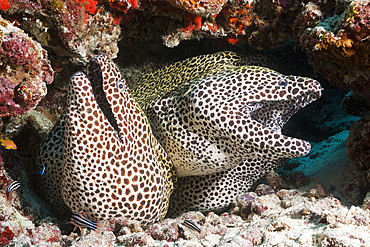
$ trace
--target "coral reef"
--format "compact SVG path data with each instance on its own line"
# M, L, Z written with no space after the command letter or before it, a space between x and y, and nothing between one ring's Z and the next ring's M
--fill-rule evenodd
M0 245L3 246L8 244L16 239L17 243L22 244L24 243L45 245L60 241L61 231L55 224L53 219L48 217L50 213L45 207L45 206L30 188L31 186L25 171L25 166L16 150L11 151L1 148L0 151L0 179L1 183L0 204ZM14 191L15 195L11 200L6 197L5 188L13 178L21 182L21 187Z
M370 99L370 91L368 83L370 76L369 68L370 64L370 59L368 51L370 47L370 43L369 39L370 32L368 20L369 16L370 3L358 0L352 1L328 1L324 3L312 1L306 4L303 9L294 22L294 32L297 42L308 52L310 63L315 69L321 73L334 85L344 88L350 88L366 99Z
M23 30L39 42L43 47L49 51L49 57L57 74L63 70L63 79L57 76L59 85L60 84L66 83L65 77L66 69L72 65L86 65L87 61L96 54L104 54L113 58L117 57L118 49L117 43L120 33L120 27L113 24L114 19L111 13L105 10L104 6L97 0L48 0L44 1L28 0L9 0L10 6L3 15L9 20L14 21L15 25ZM71 76L79 68L76 67L71 71L66 72ZM59 82L61 79L63 83Z
M154 2L133 0L105 1L88 0L82 1L63 0L33 1L9 0L10 8L5 0L2 8L11 19L16 19L19 26L32 35L44 46L54 51L53 55L67 57L73 64L85 64L95 54L105 54L114 59L118 54L117 42L119 38L132 38L142 42L155 40L162 37L165 46L174 47L184 40L208 37L227 40L231 45L248 45L256 49L275 49L284 45L294 36L297 44L307 51L311 65L318 71L324 74L333 84L359 92L365 99L370 97L367 82L370 77L368 70L370 61L366 52L360 52L368 49L369 42L368 12L370 5L361 0L339 1L308 1L303 4L296 0L226 1L201 0L167 1L162 0ZM22 12L27 18L18 18Z
M118 36L120 33L120 28L113 24L113 18L109 12L105 12L97 7L98 1L49 0L51 1L44 1L43 4L33 8L34 13L28 17L25 21L20 22L20 26L32 34L42 45L51 49L55 52L55 55L69 58L73 63L85 65L89 59L97 53L107 55L113 58L117 56L118 51L117 44ZM9 14L15 14L15 11L27 11L19 7L15 7L8 10ZM47 13L47 15L42 15L42 13Z
M43 137L64 109L66 80L77 70L84 70L87 61L96 54L104 54L114 58L118 56L118 42L122 37L128 46L121 49L123 61L133 49L143 54L139 63L144 61L149 64L147 70L163 65L151 64L153 54L160 54L162 63L168 62L169 58L158 45L148 46L154 40L160 39L168 47L175 47L185 40L220 39L216 49L239 49L244 51L246 45L258 50L281 47L293 37L297 45L303 48L308 55L309 63L335 86L354 90L342 103L348 114L363 117L369 114L368 105L370 97L369 19L370 3L363 0L308 0L303 2L296 0L204 1L196 0L178 2L134 0L101 1L93 0L1 0L0 7L1 15L10 22L0 19L1 40L0 51L0 117L13 116L11 120L0 118L0 128L17 143L18 150L6 150L0 146L0 245L79 246L173 246L234 246L273 245L298 246L369 246L370 200L369 192L364 200L365 192L370 190L369 155L369 116L355 123L350 133L341 131L346 129L359 118L346 116L337 101L324 101L305 112L303 117L298 120L319 143L313 145L312 152L307 157L291 160L284 169L265 178L269 185L259 185L254 191L240 195L229 213L218 215L211 213L190 212L175 219L166 219L145 229L141 228L137 222L128 222L120 218L101 234L90 232L84 236L74 233L66 235L71 229L51 218L46 206L33 192L33 183L27 179L40 171L32 169L35 150ZM16 179L22 182L11 205L7 204L4 190L10 179ZM200 234L183 224L185 219L192 220L201 230ZM189 43L181 52L173 53L176 60L191 50L194 43ZM301 136L305 132L288 125L287 130ZM48 88L49 94L42 100L46 93L46 85L53 81L53 69L57 80ZM343 95L325 86L325 94ZM206 5L218 2L216 6ZM345 143L347 137L347 153Z
M47 91L46 84L50 84L53 80L53 70L47 57L47 52L41 46L41 45L33 40L21 30L0 17L0 26L1 36L0 57L1 61L0 66L0 117L18 115L27 112L35 107L42 98L46 95Z
M280 243L286 246L315 246L315 243L319 243L323 246L331 246L330 243L344 243L348 246L365 246L370 243L369 232L367 225L370 219L370 215L366 210L355 206L349 207L343 206L337 198L329 196L313 201L302 193L295 190L286 190L282 189L275 194L256 196L250 201L253 206L238 203L232 212L250 212L241 216L225 213L219 216L211 213L205 216L197 212L189 212L175 219L168 219L154 225L147 230L139 229L138 231L126 230L123 235L118 234L117 240L120 245L133 246L137 245L146 246L170 246L174 244L178 246L212 246L216 245L235 246L273 245ZM185 219L191 219L201 230L200 234L182 224ZM346 234L346 229L350 229L352 234ZM246 207L252 208L247 211ZM239 198L245 197L242 194Z
M166 46L173 47L179 44L180 40L198 39L204 36L216 38L225 38L229 43L234 45L238 43L243 44L247 43L252 47L256 49L278 48L284 45L290 40L292 33L289 23L294 21L295 16L300 8L298 4L289 4L289 10L281 5L268 0L258 1L241 1L235 0L226 3L219 14L215 14L202 18L198 18L198 25L195 25L194 28L185 27L179 27L165 35L163 39ZM199 16L205 16L192 11Z

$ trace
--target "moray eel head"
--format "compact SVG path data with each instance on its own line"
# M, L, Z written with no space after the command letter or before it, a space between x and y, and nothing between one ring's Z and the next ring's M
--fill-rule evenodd
M264 137L259 143L263 146L270 148L279 152L288 154L284 158L291 158L306 155L310 150L310 146L309 142L285 136L281 134L282 128L295 113L307 105L321 97L321 86L317 81L310 78L306 78L297 76L285 76L272 71L270 75L266 75L266 79L263 86L259 86L256 91L250 94L245 103L240 107L239 112L243 114L243 117L249 119L256 126L258 126L257 137ZM242 137L251 140L256 140L252 131L249 131L249 137L247 132ZM250 126L249 130L251 130L255 127Z

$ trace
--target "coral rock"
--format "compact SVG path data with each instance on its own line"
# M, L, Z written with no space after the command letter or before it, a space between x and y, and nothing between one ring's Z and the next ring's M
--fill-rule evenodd
M1 41L0 52L1 61L0 66L1 70L0 75L0 117L18 115L27 112L35 107L41 99L45 96L47 91L46 84L52 82L54 73L47 58L47 52L42 48L40 44L34 41L21 30L14 26L9 22L0 17L0 37Z
M255 191L258 196L266 195L270 194L274 194L275 193L274 189L270 186L263 184L259 184L261 185L258 185Z
M353 116L362 117L366 116L370 114L370 102L362 97L361 97L359 93L351 91L343 98L342 103L342 105L345 110L346 113Z
M120 27L113 24L113 18L111 13L105 10L98 0L51 0L39 1L29 0L25 1L11 0L12 6L7 13L8 14L19 21L18 25L31 34L45 47L51 49L56 53L52 53L54 59L60 61L60 57L65 57L71 60L62 61L65 63L70 62L79 65L86 65L90 58L97 54L109 55L112 59L116 58L118 51L117 40L118 42L120 31ZM27 18L18 18L19 13L23 14L27 12Z
M363 118L353 124L346 142L347 146L347 152L348 156L353 162L357 167L363 170L369 170L370 168L370 116Z
M370 193L369 191L366 195L366 196L363 202L362 208L365 210L367 209L370 210Z
M240 215L243 219L247 218L247 217L251 212L251 204L253 200L257 197L257 194L253 192L249 192L249 193L242 194L237 197L236 200L235 207L228 213Z
M224 0L182 0L178 1L172 0L166 0L169 2L174 6L199 16L208 17L209 15L213 15L218 14L221 10L226 1Z
M275 190L279 190L283 188L284 186L284 182L282 178L281 178L279 174L273 171L270 171L266 176L266 180L269 185Z
M281 201L280 200L278 196L274 194L269 194L271 195L267 195L259 197L254 200L251 205L252 211L256 212L259 215L264 216L268 215L274 210L279 207Z
M6 0L1 0L0 3L0 10L1 10L5 11L9 9L10 6L8 1Z
M33 239L33 244L39 244L43 242L45 245L45 242L56 242L60 240L61 236L61 231L57 226L50 224L46 224L39 227L35 228L31 230L31 234Z
M133 235L125 235L117 237L117 242L123 246L133 247L136 246L154 246L155 242L153 238L149 235L147 233L141 232Z
M308 195L309 198L313 197L314 198L319 199L317 198L322 198L326 196L326 192L324 188L324 185L321 183L319 183L317 184L315 189L311 189Z
M167 221L165 219L164 222L159 223L161 224L156 224L150 225L146 232L148 234L154 238L152 239L161 240L165 240L169 242L173 242L174 241L179 237L179 233L178 232L173 225L164 226L166 225L165 221Z
M9 243L14 237L15 236L13 232L9 227L10 226L5 226L4 228L0 230L0 244L3 246L9 244Z
M250 241L253 245L259 245L262 241L263 236L261 230L257 228L253 228L251 229L246 231L241 234L241 237L246 239Z
M296 40L309 54L309 62L317 71L321 73L328 79L331 84L356 91L364 98L370 99L370 91L369 82L370 74L368 70L370 65L370 56L368 52L364 52L370 49L369 34L370 36L369 19L370 2L360 0L354 0L352 1L336 1L332 3L321 4L320 1L312 1L307 3L294 22L293 27Z

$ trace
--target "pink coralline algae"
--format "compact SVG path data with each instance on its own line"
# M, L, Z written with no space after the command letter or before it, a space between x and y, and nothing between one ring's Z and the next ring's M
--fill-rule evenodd
M17 85L12 82L12 81L5 77L0 77L0 112L2 116L6 116L12 114L17 115L22 114L26 112L27 111L20 106L20 105L15 102L15 88Z
M270 194L274 194L275 193L274 189L270 186L263 184L259 184L261 185L258 185L255 191L258 196L266 195Z
M59 241L61 237L61 231L57 226L50 224L45 224L41 226L33 229L31 230L32 242L34 244L38 244L48 242L50 243Z
M12 31L9 35L3 37L2 42L0 49L0 54L7 57L10 62L16 65L20 65L31 64L35 62L37 58L37 51L31 41ZM23 59L27 56L27 60Z
M166 225L166 219L163 223L162 221L161 224L154 224L148 227L147 233L157 240L165 240L169 242L172 242L179 238L179 234L178 232L173 225Z
M27 112L35 107L41 99L45 96L47 91L46 84L50 84L53 80L54 73L47 58L47 52L36 42L27 36L24 32L0 17L0 29L1 33L0 38L1 39L0 54L1 61L0 66L0 117L18 115Z
M10 226L5 226L4 228L0 230L0 245L3 246L9 244L9 243L14 237L15 236L13 232L9 227Z
M279 205L280 201L279 197L273 194L266 196L262 196L257 198L251 203L251 207L252 211L253 211L259 215L264 216L270 213L269 211L270 211L277 205Z

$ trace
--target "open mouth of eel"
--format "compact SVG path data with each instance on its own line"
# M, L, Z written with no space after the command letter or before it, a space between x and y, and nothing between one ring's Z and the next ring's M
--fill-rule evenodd
M307 154L310 149L310 145L308 141L303 140L296 138L285 136L282 133L282 128L295 113L309 104L321 97L321 91L308 91L308 92L295 97L289 100L277 100L269 101L251 102L244 105L241 110L244 115L248 117L253 121L260 124L263 128L258 131L264 134L262 135L269 138L264 142L280 151L290 153L297 157Z

